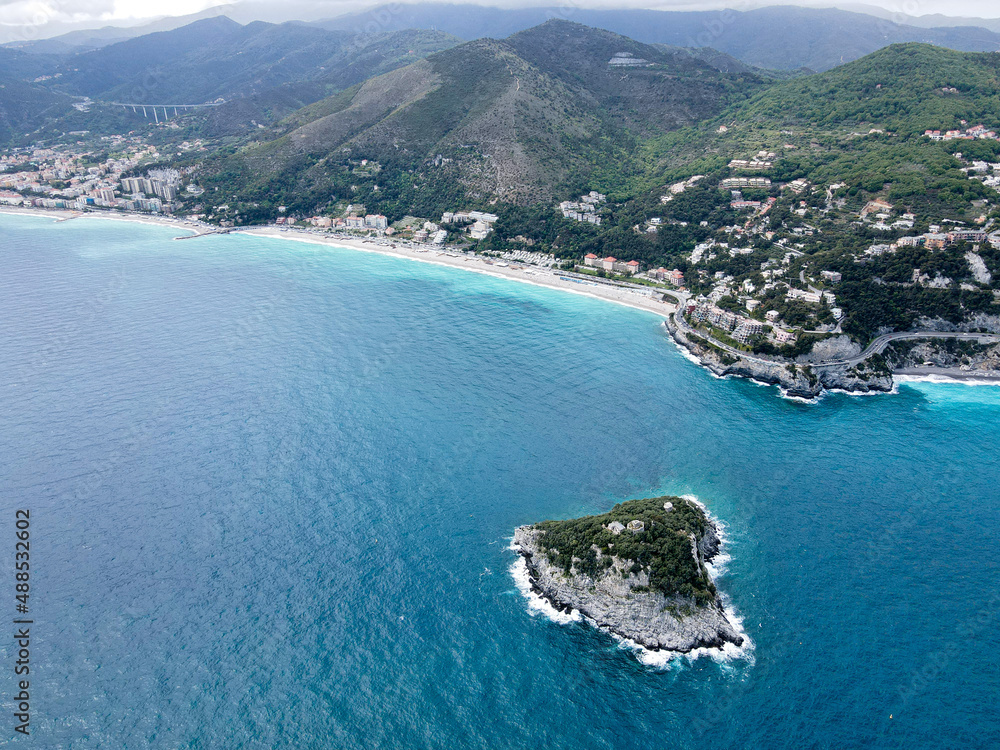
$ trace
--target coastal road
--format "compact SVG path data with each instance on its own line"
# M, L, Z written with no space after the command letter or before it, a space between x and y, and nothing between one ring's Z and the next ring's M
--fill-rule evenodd
M970 340L982 343L1000 343L1000 334L965 332L919 331L915 332L899 332L884 334L876 338L856 357L844 359L805 363L815 368L822 367L856 366L874 354L881 354L891 342L899 340L942 338L952 338L960 340ZM675 313L672 318L679 329L709 340L713 344L734 355L745 359L772 365L787 363L787 360L760 357L732 347L690 327L684 317Z
M927 339L936 338L952 338L960 340L973 340L982 343L1000 343L1000 335L996 334L967 332L918 331L920 332L899 332L884 334L876 338L858 356L842 360L814 363L814 366L853 366L858 364L874 354L881 354L891 342L899 340Z

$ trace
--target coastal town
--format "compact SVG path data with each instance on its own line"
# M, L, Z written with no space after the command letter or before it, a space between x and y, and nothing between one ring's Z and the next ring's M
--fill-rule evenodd
M676 266L647 264L614 247L603 253L538 250L506 236L495 239L500 213L459 205L429 218L409 215L396 218L371 210L361 201L332 200L324 211L307 216L281 205L270 224L276 230L346 238L362 238L416 249L431 248L480 256L488 264L557 270L580 283L616 285L647 297L652 293L677 306L686 324L720 345L763 356L796 356L821 340L842 335L846 312L839 288L851 269L886 263L896 254L930 251L957 252L969 270L961 276L929 264L892 283L932 289L991 290L994 274L979 248L1000 249L1000 232L988 201L971 204L982 209L967 222L921 214L887 197L874 197L853 207L843 181L815 184L805 178L772 179L796 146L787 143L730 158L716 180L701 172L666 184L658 199L659 209L631 227L637 235L652 238L694 228L699 239L688 252L673 253ZM245 220L238 205L208 199L200 182L201 160L192 158L210 147L197 138L166 147L133 134L79 140L76 145L5 150L0 157L0 206L177 217L223 230L242 230L260 225ZM608 194L592 190L555 206L559 219L598 229L621 208ZM965 177L1000 195L1000 163L954 153ZM925 132L929 141L996 140L995 131L963 122L961 129ZM707 196L729 222L690 221L686 207L695 194ZM831 232L846 229L860 242L835 262L823 250ZM351 162L352 173L367 176L381 174L380 163L362 158Z
M154 167L141 176L136 172L142 164L157 164L162 158L157 148L138 137L109 136L101 138L100 149L77 150L72 148L16 149L0 153L0 205L81 210L100 208L143 213L172 214L178 206L181 196L193 198L201 193L196 184L182 185L182 175L175 169ZM185 142L179 147L185 150L200 149L202 144Z
M193 220L215 223L222 228L233 228L241 224L238 211L231 211L227 204L216 205L207 212L199 199L205 192L194 179L198 168L181 170L159 166L166 158L157 147L136 136L124 137L115 136L100 138L100 149L63 147L55 148L14 149L0 153L0 206L83 211L101 210L169 216L177 214ZM280 215L274 220L274 226L305 228L376 237L388 237L439 246L448 242L466 245L485 239L493 230L498 214L476 210L445 211L437 221L408 216L392 224L384 214L366 212L365 205L347 203L326 214L303 217ZM184 142L180 144L181 153L204 149L203 142Z

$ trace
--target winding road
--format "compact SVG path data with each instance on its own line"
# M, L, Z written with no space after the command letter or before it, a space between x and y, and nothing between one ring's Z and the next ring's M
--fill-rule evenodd
M874 354L881 354L892 341L903 340L941 338L952 338L962 340L974 340L981 344L994 343L1000 343L1000 334L964 332L919 331L917 332L896 332L881 335L875 339L856 357L841 360L813 363L813 366L853 366L858 364Z
M843 366L851 367L859 364L874 354L881 354L892 341L921 339L946 338L975 341L982 344L1000 343L1000 334L968 332L926 331L915 331L911 332L896 332L884 334L872 340L858 356L837 360L831 360L807 363L814 368L838 367ZM695 330L689 326L683 315L673 314L674 324L681 329L708 340L714 345L736 356L750 360L774 365L788 362L786 360L760 357L735 348L708 336L704 332ZM678 292L670 291L665 293L678 301L678 313L688 301L688 295Z

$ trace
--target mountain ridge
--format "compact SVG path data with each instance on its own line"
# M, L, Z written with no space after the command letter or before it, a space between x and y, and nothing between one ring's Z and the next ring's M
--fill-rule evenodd
M726 10L719 11L601 10L573 7L542 7L505 9L463 4L425 3L402 6L382 6L313 23L328 29L360 29L371 23L382 29L404 27L441 29L465 39L487 36L505 37L555 18L572 21L618 33L646 44L658 43L686 47L712 47L758 67L774 69L807 68L821 72L896 42L922 41L963 51L994 51L1000 48L1000 33L986 29L954 27L925 28L907 25L861 13L833 9L804 8L796 6L770 6L746 11Z

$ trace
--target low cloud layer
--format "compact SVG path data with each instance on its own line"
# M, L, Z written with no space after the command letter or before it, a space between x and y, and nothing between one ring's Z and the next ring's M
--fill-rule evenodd
M219 4L210 0L0 0L0 42L29 41L46 38L74 30L109 26L130 26L168 16L182 16L201 12ZM937 14L953 17L997 18L998 13L995 0L875 0L856 2L829 2L825 0L802 0L795 2L772 0L681 0L662 2L637 0L612 2L597 0L559 0L530 3L496 0L479 3L504 7L526 6L617 7L643 7L661 10L693 10L729 7L743 10L777 4L840 7L846 10L868 11L903 23L909 17ZM242 22L256 18L269 21L308 20L332 17L380 3L361 0L293 0L279 3L250 0L226 6Z

